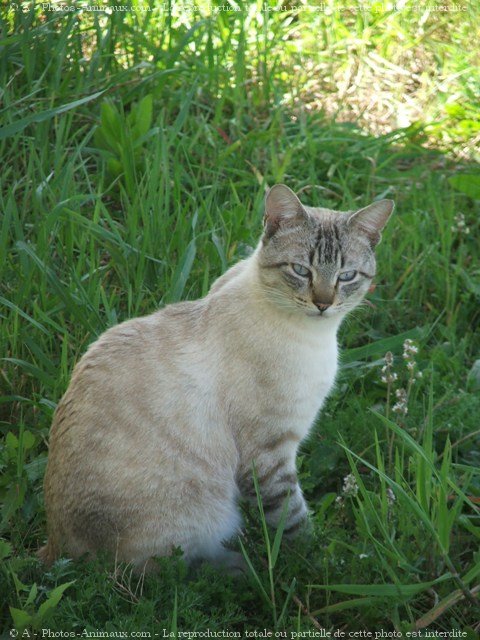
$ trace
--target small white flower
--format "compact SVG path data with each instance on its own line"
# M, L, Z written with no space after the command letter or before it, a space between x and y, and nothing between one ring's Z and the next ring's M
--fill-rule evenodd
M348 497L356 497L358 493L358 486L354 474L350 474L344 477L342 490L344 495Z
M408 413L408 407L406 406L402 403L396 403L392 408L393 412L398 414L407 415Z
M392 408L392 412L403 415L407 415L408 411L407 402L408 402L408 398L406 390L402 388L396 390L395 394L398 401Z
M418 348L413 342L411 339L407 339L404 341L403 348L404 348L403 357L405 359L411 359L411 355L412 356L418 353Z
M388 373L385 375L381 376L381 381L388 384L393 382L397 380L398 379L398 375L394 372L392 373Z
M414 361L408 361L406 365L407 369L411 371L415 368L416 364Z
M396 497L393 491L389 486L386 491L387 499L388 502L390 506L396 501Z
M382 374L381 379L382 382L389 385L395 381L398 377L396 373L392 371L393 365L393 355L391 352L387 352L384 357L385 363L382 368L381 371Z
M451 232L456 233L462 234L461 233L468 235L470 233L470 229L467 225L464 213L458 213L454 218L455 224L451 226Z
M368 554L362 553L360 554L359 555L359 559L364 559L369 557Z

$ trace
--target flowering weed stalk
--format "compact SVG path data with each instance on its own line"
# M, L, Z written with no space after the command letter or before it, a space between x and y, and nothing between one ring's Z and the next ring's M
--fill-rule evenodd
M390 407L390 402L392 387L393 383L398 379L398 375L393 371L393 367L394 359L392 352L388 351L385 355L385 364L382 368L382 374L381 379L387 386L387 394L386 415L387 419L389 417Z
M381 381L387 385L387 392L385 416L388 420L390 416L390 411L399 416L405 417L408 413L408 405L412 388L417 379L421 378L423 375L421 371L417 371L417 364L415 358L418 352L418 348L411 339L406 339L403 344L403 359L405 363L407 374L406 382L404 386L394 389L394 383L398 381L399 377L396 371L394 371L394 356L390 351L385 354L385 363L381 370ZM389 468L392 469L392 459L395 436L394 432L391 432L388 437L388 460ZM391 408L391 402L393 391L396 399L395 403ZM402 378L406 377L402 374Z

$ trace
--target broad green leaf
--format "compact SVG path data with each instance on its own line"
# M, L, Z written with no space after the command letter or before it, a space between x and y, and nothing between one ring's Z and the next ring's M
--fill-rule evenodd
M13 607L9 607L10 613L16 630L21 631L28 626L32 618L30 614L22 610Z
M27 599L24 604L24 607L27 608L32 604L34 603L38 593L38 588L36 583L32 583L34 584L32 585L28 596Z
M11 431L7 433L5 440L7 448L14 450L18 448L18 439L16 435Z
M341 361L342 365L357 361L362 360L368 357L378 357L382 356L388 351L394 351L401 348L406 338L420 340L426 333L428 328L424 327L418 327L397 335L378 340L361 347L345 350L341 355Z
M12 570L11 575L12 577L14 582L16 591L19 592L25 591L29 591L29 586L23 583L18 577L16 572Z
M101 126L97 126L94 132L93 139L94 146L104 154L107 153L109 154L114 152L111 147L105 135L104 131Z
M34 445L36 440L34 435L31 431L25 430L22 435L22 445L24 450L28 450L32 448Z
M118 159L110 157L107 161L107 168L110 173L113 177L117 177L121 175L123 171L123 167L121 163Z
M12 482L5 493L2 497L2 506L1 510L2 516L1 526L4 527L11 517L24 502L26 487L26 481L24 477Z
M466 112L465 108L457 103L451 103L453 104L448 104L444 107L447 114L456 118L461 118L465 116Z
M11 555L12 551L12 545L8 542L4 540L0 540L0 561L6 558Z
M448 178L450 185L455 189L463 193L473 199L480 199L480 174L458 174Z
M56 607L61 599L65 590L71 586L76 581L71 581L60 585L55 588L50 592L46 601L41 604L36 615L37 622L42 622L45 620L46 616L50 614L52 609Z
M135 124L132 130L133 137L136 139L147 134L151 126L152 120L153 98L152 94L148 94L139 102L134 111Z
M120 114L111 101L107 100L101 104L101 114L100 118L101 124L101 131L107 143L111 149L117 153L121 152L121 136L123 125Z

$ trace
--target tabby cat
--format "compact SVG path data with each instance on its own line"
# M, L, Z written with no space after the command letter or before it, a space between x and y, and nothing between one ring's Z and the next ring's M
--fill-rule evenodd
M254 253L221 275L204 299L174 304L145 317L128 321L106 331L88 350L74 370L70 386L58 405L53 421L45 483L45 496L49 538L39 555L48 563L64 553L74 557L106 550L141 570L152 567L152 557L170 554L175 547L181 547L187 561L206 560L234 571L241 565L241 556L224 545L241 530L240 499L256 500L251 471L254 463L268 523L277 525L285 499L289 495L285 534L294 535L307 521L307 508L296 475L296 453L333 385L337 369L337 331L345 315L361 302L375 275L374 249L394 206L392 200L380 200L356 212L343 213L327 209L304 206L289 188L279 184L269 190L265 203L264 233Z

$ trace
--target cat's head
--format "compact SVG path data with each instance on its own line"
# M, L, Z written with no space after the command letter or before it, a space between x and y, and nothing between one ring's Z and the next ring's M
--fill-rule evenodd
M344 315L359 304L370 287L376 271L375 248L381 238L381 232L393 211L394 203L390 200L381 200L355 212L339 212L327 209L304 206L289 188L282 184L273 186L268 192L265 203L265 228L258 253L259 274L262 288L271 300L285 309L312 317L325 318Z

